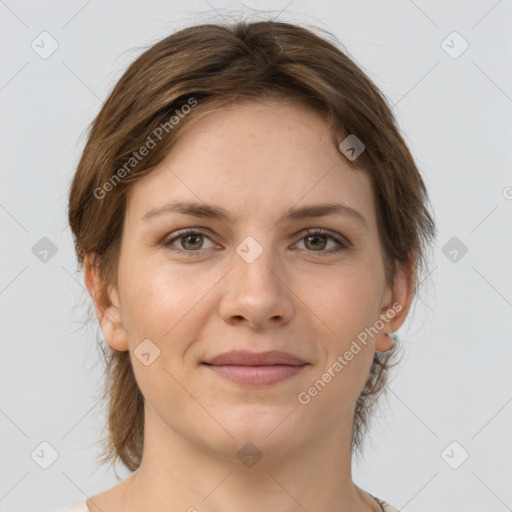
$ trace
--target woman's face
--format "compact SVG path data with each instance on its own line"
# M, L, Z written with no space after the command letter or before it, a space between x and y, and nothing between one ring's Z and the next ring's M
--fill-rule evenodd
M168 157L129 191L118 272L118 289L111 293L111 304L101 321L106 340L115 350L130 350L135 376L145 398L147 430L185 440L200 448L231 456L249 442L265 455L296 451L326 435L341 435L352 428L353 407L367 379L375 350L387 350L393 345L382 333L395 331L403 321L407 307L399 314L388 314L396 300L406 306L408 288L400 282L391 290L386 285L370 179L365 172L353 170L332 142L328 126L317 114L298 104L245 101L209 114L184 134ZM265 367L255 368L256 361L231 359L217 366L206 364L218 356L235 350L259 354L269 351L284 351L306 364L277 366L278 359L259 361ZM365 329L382 324L382 313L393 319L363 343ZM343 205L329 212L323 209L328 205ZM319 229L320 233L308 234L308 229ZM178 202L182 208L170 208Z

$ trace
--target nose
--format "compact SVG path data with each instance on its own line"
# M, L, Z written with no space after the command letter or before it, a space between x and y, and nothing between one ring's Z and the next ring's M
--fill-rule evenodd
M237 253L233 256L233 265L231 270L223 281L223 293L220 306L220 313L225 322L235 325L246 325L254 329L262 329L289 322L293 314L293 294L277 255L272 253L270 249L265 249L254 261L246 260Z

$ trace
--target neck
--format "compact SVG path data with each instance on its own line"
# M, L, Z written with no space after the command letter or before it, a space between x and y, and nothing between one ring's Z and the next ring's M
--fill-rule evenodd
M362 512L379 511L380 507L372 498L353 483L351 473L351 422L318 438L290 453L282 454L265 454L252 466L249 460L246 465L234 455L220 454L207 447L190 442L163 423L156 414L149 413L146 409L144 452L140 467L127 480L122 499L122 511L171 512L178 510L190 512L222 512L276 510L283 512L295 512L302 510L313 512L329 510L340 512Z

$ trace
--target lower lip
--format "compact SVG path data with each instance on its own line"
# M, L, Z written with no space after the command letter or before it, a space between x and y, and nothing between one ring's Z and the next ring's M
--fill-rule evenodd
M205 365L217 374L227 379L240 384L257 385L271 385L287 379L296 375L305 368L306 364L298 366L292 365L247 366L227 365L223 366Z

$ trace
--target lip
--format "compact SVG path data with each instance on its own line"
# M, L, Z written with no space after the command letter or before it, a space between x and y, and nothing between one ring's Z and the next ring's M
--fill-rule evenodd
M217 366L235 365L240 366L259 366L280 365L299 366L307 363L301 359L289 353L275 350L257 353L245 351L232 351L221 354L204 363L207 364Z
M309 364L294 355L280 351L271 351L259 353L255 353L243 351L232 351L217 356L203 364L218 375L226 379L239 384L252 385L258 386L265 385L272 385L292 377L299 373Z

